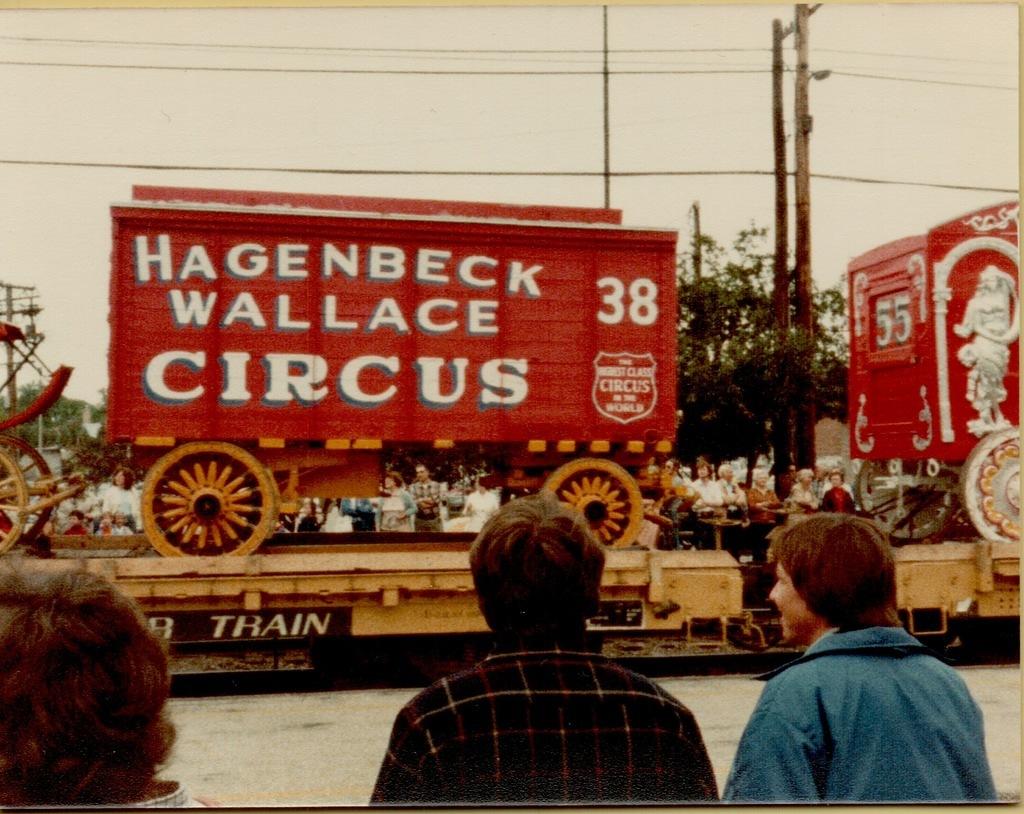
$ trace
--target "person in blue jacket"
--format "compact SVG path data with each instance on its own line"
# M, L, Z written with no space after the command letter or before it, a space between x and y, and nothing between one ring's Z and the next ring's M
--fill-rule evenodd
M776 583L769 597L780 612L784 640L796 645L810 645L801 657L763 676L768 682L745 729L722 797L725 802L939 802L994 801L996 794L986 754L981 713L959 674L900 627L895 604L895 571L893 555L885 536L872 522L849 515L825 513L811 516L779 536L768 553L776 565Z

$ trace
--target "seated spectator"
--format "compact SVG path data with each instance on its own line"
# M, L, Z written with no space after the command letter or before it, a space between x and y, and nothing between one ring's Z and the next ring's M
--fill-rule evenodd
M769 488L767 471L759 468L754 470L752 477L752 484L746 494L748 505L748 515L751 523L769 524L774 525L777 515L773 510L780 509L783 505L773 489Z
M692 529L684 529L684 526L692 526L690 512L698 496L685 469L680 466L677 460L670 458L665 461L661 471L661 479L662 495L658 511L671 522L671 528L663 529L661 539L665 547L671 549L692 548L692 543L689 538L694 534Z
M381 492L381 497L376 508L376 528L381 531L413 531L415 518L417 513L417 505L412 495L404 487L404 480L397 471L386 472Z
M829 475L831 470L821 464L816 464L813 468L813 476L811 489L820 504L825 491L830 488Z
M774 491L768 487L768 472L760 468L753 471L752 484L747 493L749 527L747 537L753 560L761 563L766 559L767 535L779 523L780 515L775 510L781 509L783 504Z
M819 507L819 502L813 491L814 471L808 468L803 468L796 473L796 481L793 485L786 500L786 508L796 514L805 514L817 511Z
M465 498L463 513L468 520L466 530L475 533L479 532L490 517L499 510L499 502L497 494L486 488L479 476L475 480L474 490Z
M86 524L86 519L84 513L78 509L74 509L69 514L69 520L62 533L65 535L88 535L90 531Z
M793 485L796 483L797 475L797 470L795 466L791 464L785 469L773 466L773 473L772 478L773 484L773 488L777 495L788 497Z
M723 462L718 468L719 484L723 497L723 504L726 510L726 516L733 519L745 518L747 511L747 499L742 489L734 480L734 471L731 465Z
M110 536L127 536L134 533L131 527L128 525L126 516L120 512L115 512L112 519L112 523L110 531Z
M352 531L374 531L376 527L376 512L373 502L368 498L343 498L340 503L340 513L351 517Z
M681 469L679 463L676 459L670 458L666 460L661 469L661 479L662 485L666 490L689 486L690 480Z
M821 510L825 512L851 514L855 513L856 509L852 494L844 482L842 470L833 468L828 474L828 487L823 494L821 502Z
M299 512L296 532L305 533L319 531L321 524L317 516L317 508L314 502L307 497L303 502Z
M692 506L692 516L691 525L695 535L696 547L703 549L714 548L714 538L712 530L707 522L693 522L697 521L706 521L726 517L725 501L720 483L712 478L713 469L710 463L703 459L698 459L696 463L697 478L693 480L691 485L697 497Z
M724 795L726 802L800 803L941 803L995 800L996 794L986 754L982 715L959 674L901 628L896 610L895 563L885 535L870 520L822 512L782 531L768 552L776 567L776 583L768 598L779 608L784 642L807 648L803 655L766 675L768 681L741 738Z
M374 804L433 805L468 804L654 804L716 800L717 793L713 771L696 722L689 711L658 685L588 650L585 644L586 619L598 610L599 587L606 555L581 514L558 502L553 493L543 492L506 503L488 522L471 547L470 564L481 610L496 638L496 651L474 667L440 680L413 698L398 714L371 800Z
M135 479L134 472L126 466L121 465L116 468L113 474L111 483L105 490L102 498L101 509L103 513L108 513L112 516L119 512L124 516L126 525L130 528L129 534L141 529L140 492L134 487Z
M109 536L112 534L113 524L113 515L108 512L103 512L99 519L94 533L100 536Z
M417 464L415 468L415 478L408 488L408 492L416 504L416 511L414 515L414 527L417 532L438 532L443 531L443 520L441 512L443 499L443 489L440 483L432 479L429 471L424 464Z
M164 712L170 684L164 644L152 634L136 604L100 576L78 570L47 574L4 573L0 578L0 737L4 745L0 768L0 805L7 807L55 806L180 807L197 804L179 783L157 779L157 769L168 760L176 732Z
M720 483L712 479L712 465L704 459L699 459L696 464L697 477L691 484L699 496L693 505L694 510L699 514L712 514L724 516L725 512L725 501Z

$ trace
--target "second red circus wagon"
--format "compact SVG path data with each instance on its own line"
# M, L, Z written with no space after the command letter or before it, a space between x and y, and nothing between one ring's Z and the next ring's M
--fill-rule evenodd
M936 538L957 509L957 491L979 534L990 540L1019 540L1019 336L1020 324L1018 231L1019 204L1008 202L962 215L923 234L886 244L851 261L848 272L851 331L849 406L852 457L866 459L857 483L860 500L898 539Z

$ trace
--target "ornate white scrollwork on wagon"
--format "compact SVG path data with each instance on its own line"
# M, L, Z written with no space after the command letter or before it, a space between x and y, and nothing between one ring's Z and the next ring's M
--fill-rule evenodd
M867 398L866 394L860 393L858 400L858 409L855 424L855 431L854 435L857 446L860 451L866 453L870 453L874 447L875 443L874 435L866 438L862 438L862 432L867 426L869 422L865 410L865 406Z
M949 277L958 262L972 252L990 250L1000 253L1011 260L1019 268L1019 252L1016 245L1007 240L992 236L969 239L957 245L941 260L934 264L934 275L933 292L937 383L940 436L943 443L955 442L956 434L952 424L952 408L950 399L949 368L949 350L947 344L947 322L948 304L952 297L952 290L949 285ZM1019 303L1016 315L1012 320L1015 331L1019 318Z
M921 410L918 415L918 419L927 426L923 437L914 432L912 437L912 443L915 449L921 451L926 449L931 445L933 438L933 419L932 412L927 399L927 387L922 385L920 389L920 394L923 405Z
M999 208L998 213L983 216L975 215L963 221L964 224L981 233L1007 228L1011 222L1018 222L1019 216L1019 204Z
M924 324L927 320L926 275L926 264L924 256L920 253L916 253L909 258L907 269L912 283L915 290L918 294L919 302L919 321Z
M968 422L968 431L979 437L987 433L1009 428L1012 424L1002 413L1000 405L1007 397L1005 382L1010 356L1009 346L1019 337L1020 308L1015 282L1010 275L994 266L989 265L981 272L976 290L968 303L961 323L952 327L955 334L970 341L961 346L956 358L969 369L965 396L979 415Z
M865 294L868 282L866 273L858 273L853 280L853 309L855 332L856 337L863 335L867 314L866 306L867 306Z

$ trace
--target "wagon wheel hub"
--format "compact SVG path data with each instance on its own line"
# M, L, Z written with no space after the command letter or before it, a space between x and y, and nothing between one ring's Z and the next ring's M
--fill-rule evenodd
M588 495L581 498L576 506L583 514L590 524L598 526L608 519L609 515L608 507L604 500L595 495Z
M199 519L203 521L213 521L221 514L223 506L223 496L219 490L209 489L198 490L193 496L190 506L191 511Z

